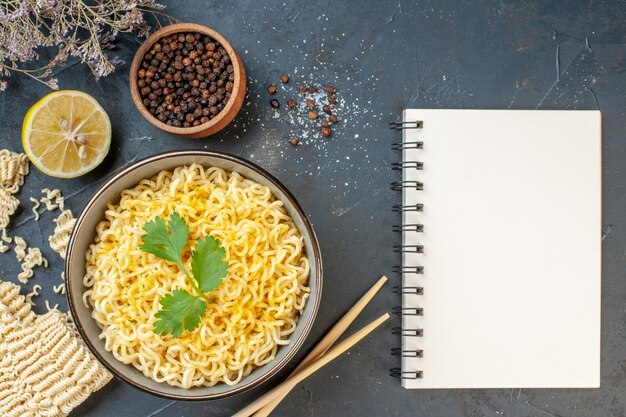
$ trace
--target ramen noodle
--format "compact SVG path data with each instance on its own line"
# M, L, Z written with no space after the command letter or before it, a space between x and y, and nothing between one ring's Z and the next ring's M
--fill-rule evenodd
M50 247L64 259L66 258L67 245L76 220L73 216L72 212L68 209L62 210L61 214L54 220L56 226L53 233L49 238Z
M29 199L32 203L33 201L33 206L31 209L32 213L33 211L34 219L37 221L39 221L40 215L38 211L38 209L40 206L40 202L39 200L32 197L30 197Z
M156 381L180 387L212 386L222 382L233 386L256 368L273 360L280 346L288 344L309 295L309 261L304 252L303 239L280 201L273 196L269 188L234 173L193 164L170 171L162 171L153 178L140 181L138 185L121 193L119 203L108 205L104 220L97 225L95 241L87 251L84 301L93 309L92 315L102 330L101 335L106 347L119 361L133 366ZM178 338L156 334L153 329L160 298L178 288L193 293L190 283L178 266L140 250L144 224L158 216L167 221L175 211L189 224L189 239L182 255L190 271L191 250L200 238L210 235L218 239L226 252L228 275L216 289L208 293L207 311L195 331L186 331Z
M26 284L31 277L33 276L35 267L43 265L46 269L48 266L48 262L46 258L42 254L40 249L35 247L27 247L26 249L27 251L22 261L21 265L22 272L19 273L17 277L18 281L24 284ZM17 246L16 251L17 253Z

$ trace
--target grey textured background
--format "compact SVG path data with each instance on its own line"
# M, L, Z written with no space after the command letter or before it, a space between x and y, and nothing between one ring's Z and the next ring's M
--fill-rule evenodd
M195 1L167 2L167 12L183 21L195 21L221 31L240 53L248 72L249 96L235 123L213 138L191 141L166 136L145 121L133 106L127 86L129 64L138 43L130 38L121 39L117 52L128 63L97 83L82 65L69 66L59 73L61 88L83 90L95 96L108 111L114 127L113 147L102 168L75 180L53 180L33 169L20 195L23 207L14 219L11 233L24 236L31 245L41 246L51 265L47 271L39 270L23 291L38 283L45 287L36 310L42 312L45 298L66 308L65 298L52 292L62 268L61 259L46 246L56 213L44 213L40 222L30 220L28 196L38 196L41 187L60 188L68 198L68 206L77 214L97 185L109 174L135 160L163 150L205 148L229 152L250 159L271 171L297 196L313 222L321 242L325 268L324 295L314 329L291 369L312 345L381 274L389 274L391 282L355 323L354 330L400 302L390 290L400 280L390 269L400 259L390 249L400 238L389 230L400 218L389 210L401 197L388 189L398 174L387 167L399 157L388 145L400 136L387 130L386 123L396 119L404 107L550 109L601 109L603 113L603 240L602 389L592 390L509 390L405 391L387 372L399 363L388 351L400 342L389 330L399 322L396 317L349 352L298 386L274 414L278 416L623 416L626 405L626 360L624 291L626 192L626 138L626 3L622 1L360 1L342 2L320 1ZM311 130L270 109L265 85L284 71L293 77L288 89L301 82L335 83L345 103L340 108L341 123L330 141L314 135L296 149L286 143L288 135ZM202 403L179 403L150 396L115 380L74 411L72 416L228 416L284 378L287 371L257 389L231 399ZM11 80L9 93L0 94L1 147L21 151L20 128L25 111L48 90L21 76ZM0 279L15 281L20 266L11 255L1 255Z

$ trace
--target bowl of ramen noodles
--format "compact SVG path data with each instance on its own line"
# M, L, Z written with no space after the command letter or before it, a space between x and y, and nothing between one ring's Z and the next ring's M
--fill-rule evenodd
M302 346L314 322L320 302L322 285L322 260L316 235L306 215L293 195L273 176L253 163L231 155L216 152L188 150L163 153L138 161L111 176L90 198L77 221L69 241L65 267L68 304L77 329L91 351L116 377L144 391L170 399L200 401L227 397L257 386L279 372Z

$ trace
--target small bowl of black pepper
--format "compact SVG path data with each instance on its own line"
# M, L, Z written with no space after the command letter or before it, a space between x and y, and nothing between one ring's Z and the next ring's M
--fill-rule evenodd
M177 23L162 28L154 33L140 46L132 62L130 72L130 83L131 95L135 104L143 116L155 126L173 135L189 138L201 138L214 134L229 124L240 110L245 96L246 86L245 70L241 58L225 38L211 28L192 23Z

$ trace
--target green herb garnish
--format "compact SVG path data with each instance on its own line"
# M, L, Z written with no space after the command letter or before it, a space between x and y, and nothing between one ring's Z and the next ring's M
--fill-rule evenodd
M144 226L143 244L139 246L141 250L178 265L187 277L196 294L191 294L184 290L178 289L160 299L161 309L155 315L154 331L158 334L165 335L171 332L174 337L179 337L184 330L193 331L200 325L200 319L206 314L206 302L210 299L203 293L211 291L219 286L227 274L228 262L224 261L225 251L216 238L209 236L199 240L195 248L192 252L191 265L192 275L190 275L182 259L182 252L187 243L189 228L186 222L178 213L174 212L171 216L167 226L162 218L157 217L152 221L146 222Z

